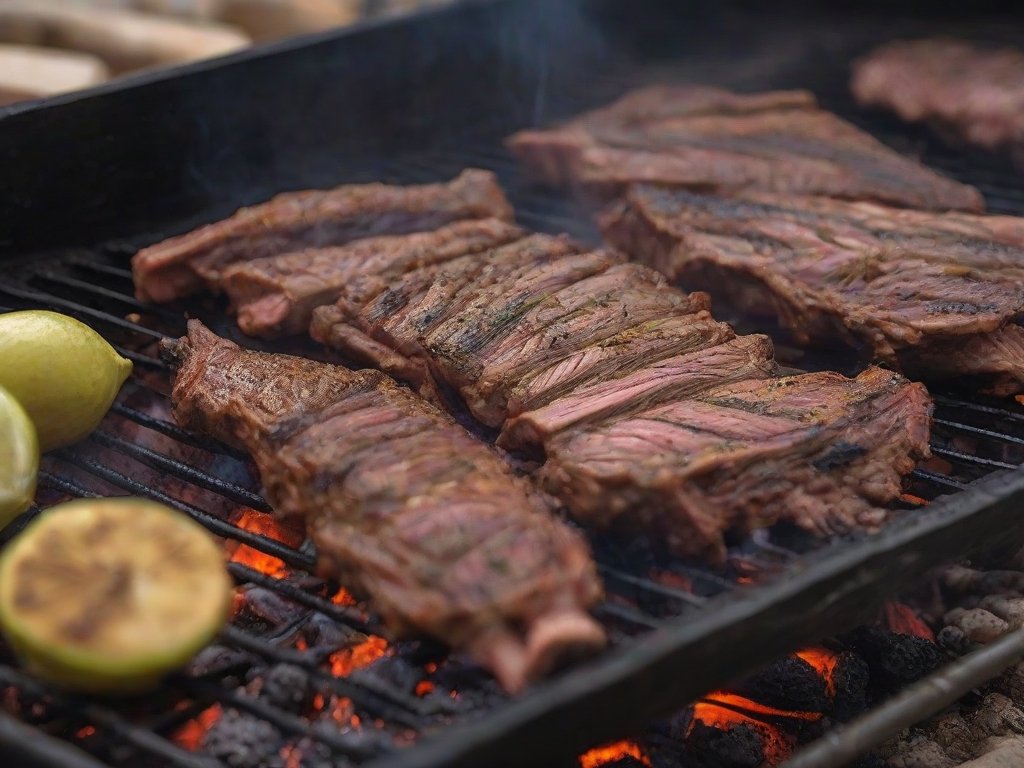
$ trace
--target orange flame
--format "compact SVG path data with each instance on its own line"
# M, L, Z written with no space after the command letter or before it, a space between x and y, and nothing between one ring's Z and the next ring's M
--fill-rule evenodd
M96 727L88 725L79 729L75 734L77 738L81 739L85 739L95 734L96 732Z
M581 768L594 768L611 763L626 757L632 757L638 760L646 766L652 766L649 758L636 743L624 740L589 750L580 756L579 761Z
M840 654L821 647L813 647L797 651L794 655L813 667L825 681L827 694L831 697L835 697L838 688L838 684L835 675L835 671L840 659Z
M208 731L222 717L222 709L219 704L215 704L201 712L194 718L186 723L176 731L172 738L177 745L189 751L195 751L202 745L203 739Z
M359 644L342 649L332 654L329 658L332 674L336 676L348 676L352 671L368 666L385 654L388 649L387 641L381 637L372 635Z
M237 527L250 532L260 534L291 547L300 546L302 538L300 535L281 526L271 515L250 509L244 509L234 523ZM231 561L244 565L267 575L278 577L285 575L290 571L282 560L259 551L245 544L234 543L230 556Z

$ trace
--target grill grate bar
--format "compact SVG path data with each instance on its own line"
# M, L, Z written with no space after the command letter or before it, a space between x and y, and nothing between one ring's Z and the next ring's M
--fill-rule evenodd
M173 321L178 325L182 324L181 314L167 309L163 306L146 304L125 293L100 286L92 282L83 280L60 274L50 270L36 272L38 277L46 281L105 298L120 302L141 312L162 317L167 320Z
M375 627L357 612L337 605L325 599L316 596L289 583L286 579L269 576L240 563L230 562L227 569L239 583L249 583L272 590L305 607L323 614L352 630L367 633L374 631Z
M177 441L212 453L226 455L244 462L248 459L243 453L217 441L190 433L172 422L165 421L123 404L118 400L112 406L111 411L132 421L146 428L160 433Z
M942 418L937 417L932 420L936 424L974 435L978 435L1000 441L1018 445L1024 445L1024 438L1018 437L987 429Z
M941 474L917 468L911 472L911 476L918 479L926 481L945 488L957 490L962 490L966 488L965 484Z
M605 600L594 608L594 614L621 621L650 630L658 629L665 625L663 621L652 617L632 607L616 602Z
M1017 465L1012 464L1005 462L972 455L949 449L937 447L932 447L932 453L941 456L959 461L967 464L988 467L995 469L1016 469Z
M357 760L364 760L394 750L383 740L360 734L354 736L337 731L335 723L327 728L308 723L299 717L278 710L261 701L195 678L176 678L175 683L190 694L210 700L215 700L225 705L253 715L269 723L285 734L314 739L336 752Z
M1024 422L1024 414L1000 407L957 399L946 396L932 393L932 398L938 405L943 406L951 407L962 410L973 411L997 416L1019 422Z
M180 500L137 482L128 477L93 460L63 450L56 453L65 461L87 471L108 482L131 493L158 501L185 513L212 532L224 538L230 538L283 561L288 565L299 570L312 571L315 565L315 558L285 545L271 538L242 529Z
M129 331L160 340L167 338L165 334L116 316L107 312L95 309L76 302L58 297L51 294L24 288L17 288L7 285L0 285L0 291L16 298L37 303L52 308L57 308L69 311L74 314L84 315Z
M11 667L0 665L0 682L18 689L38 700L49 699L61 710L81 716L90 723L103 728L124 741L178 768L224 768L222 763L210 757L183 750L157 734L153 730L132 724L113 710L94 704L87 700L69 697L45 687L32 678Z
M681 601L696 607L701 606L707 601L703 598L686 591L666 586L652 580L625 572L613 567L599 564L598 571L602 576L630 586L637 587L651 593Z
M344 677L328 673L319 667L335 649L299 651L293 648L281 648L229 624L220 634L222 640L241 649L274 661L299 665L311 670L320 680L329 684L335 692L394 722L415 730L422 730L423 719L443 714L455 714L463 710L456 702L428 701L406 694L373 675L369 669L354 670ZM308 616L296 620L296 630L306 623ZM284 633L290 637L295 630ZM410 719L413 714L417 719Z
M189 465L166 456L150 449L127 441L103 431L99 430L89 435L91 441L117 451L153 468L172 472L178 477L245 506L267 513L272 511L271 506L259 495L243 487L198 470Z

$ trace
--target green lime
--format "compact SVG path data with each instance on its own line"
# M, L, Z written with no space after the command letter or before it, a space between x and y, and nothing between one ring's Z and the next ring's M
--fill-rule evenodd
M100 693L131 693L150 688L170 671L184 665L213 638L226 620L233 592L219 543L203 528L184 515L156 503L136 498L77 500L51 508L40 515L0 554L0 623L12 647L35 675L67 688Z
M132 363L118 354L97 332L72 317L42 310L28 310L0 315L0 386L6 387L23 406L35 425L41 450L46 451L76 442L94 430L109 409L118 391L132 370Z
M39 448L35 429L27 413L13 396L4 388L0 386L0 528L5 527L16 516L27 509L34 497L39 461Z

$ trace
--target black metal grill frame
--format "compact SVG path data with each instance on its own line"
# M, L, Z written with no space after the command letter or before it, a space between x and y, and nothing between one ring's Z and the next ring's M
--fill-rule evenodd
M0 200L25 212L0 242L10 259L0 262L0 309L40 305L75 315L109 335L142 372L166 372L166 366L143 346L180 326L181 312L142 306L131 297L126 261L135 244L114 244L110 236L137 236L140 243L215 217L280 188L373 179L413 182L449 177L466 165L492 168L501 176L524 225L594 239L588 216L569 201L527 186L499 145L500 137L520 124L548 117L532 98L540 86L563 114L605 101L634 84L675 76L752 88L801 84L815 89L826 104L903 149L923 150L928 161L981 186L994 211L1024 212L1024 186L993 158L940 148L926 133L852 109L835 71L855 50L900 28L873 22L843 33L843 47L830 53L832 66L809 72L804 65L815 44L780 53L779 40L792 38L785 25L756 32L773 40L732 61L700 52L684 61L634 61L615 53L581 91L550 71L566 55L577 78L595 50L608 57L607 41L565 30L560 23L576 13L535 2L482 3L342 35L332 35L110 87L38 107L0 112L0 150L9 160L34 127L44 148L78 136L83 144L67 181L45 191L31 175L43 159L37 146L26 149L0 182ZM697 586L696 595L652 581L617 557L601 564L610 591L633 602L607 601L600 617L636 639L511 701L465 713L456 705L426 704L364 670L330 684L387 721L434 735L400 752L372 736L323 729L205 680L177 676L169 683L196 705L171 719L185 720L212 700L254 714L288 733L327 745L340 760L371 761L376 767L555 764L600 741L627 735L649 721L776 656L864 619L881 601L943 561L1007 541L1024 495L1024 473L1014 461L1024 443L1024 408L947 394L938 396L938 453L958 468L949 475L921 469L914 474L915 492L930 498L949 492L917 514L903 515L878 536L858 538L799 554L770 540L756 541L738 556L779 576L756 588L740 590L724 575L676 563ZM388 94L420 66L442 79L428 87L435 109L454 107L455 122L475 113L454 138L440 119L403 130L386 113L394 108L343 91L390 134L384 139L345 123L351 145L340 150L336 141L314 149L315 136L303 138L284 154L294 159L306 152L298 167L282 172L282 158L260 156L249 166L230 156L227 171L208 158L197 167L204 178L155 179L136 162L147 143L70 126L90 114L109 130L111 117L96 118L104 108L122 117L167 97L173 107L212 106L233 78L265 74L270 66L285 67L260 94L279 107L292 72L305 72L322 88L322 77L302 67L326 52L334 66L357 59L364 67L382 59L374 43L393 53L409 45L412 70L365 74ZM172 504L219 535L239 541L303 571L312 568L312 554L240 528L96 459L98 450L111 451L234 503L262 511L270 509L252 488L122 439L108 420L85 444L57 452L40 476L42 486L71 496L91 495L83 476ZM150 726L135 725L116 705L68 697L45 689L11 665L0 664L0 685L53 700L83 723L94 724L142 754L175 766L219 766L215 760L179 750ZM455 59L436 48L471 34L487 44L479 59L493 78L510 66L508 97L471 91L483 104L469 111ZM234 579L276 590L358 632L375 630L373 619L233 562ZM112 416L185 443L231 455L228 451L120 400ZM231 627L220 640L264 659L295 662L312 669L321 661ZM234 101L249 131L272 148L282 129L243 93ZM111 183L96 181L97 201L72 188L101 162L123 152ZM716 16L699 18L698 29L731 29L731 44L742 45L752 27ZM677 618L665 621L634 606L638 597L676 606ZM146 205L168 204L159 215L119 204L151 182ZM547 47L542 66L523 58L522 41L533 32ZM187 142L169 151L180 162L199 134L180 128ZM40 511L34 508L0 534L4 542ZM43 227L55 209L68 214L64 228ZM332 152L344 160L327 171L312 168ZM693 8L681 15L653 2L668 19L693 21ZM216 306L196 308L221 321L218 331L231 332ZM165 129L146 124L145 139L156 143ZM0 721L0 744L20 728ZM236 123L232 117L214 131L222 140ZM125 318L132 311L146 314L144 324ZM39 754L39 764L55 764L52 754ZM977 441L973 451L961 448L965 438ZM239 142L252 151L252 134ZM459 723L439 729L450 716ZM213 203L211 189L225 194Z

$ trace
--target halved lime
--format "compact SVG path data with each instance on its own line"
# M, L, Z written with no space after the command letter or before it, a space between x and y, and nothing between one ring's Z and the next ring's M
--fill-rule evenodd
M29 507L34 496L39 463L39 448L35 429L27 413L8 391L0 386L0 530Z
M220 547L207 531L182 514L154 502L133 498L68 501L42 513L0 556L0 625L27 667L42 678L72 689L106 693L134 693L154 685L168 672L183 665L213 638L226 620L233 592Z

